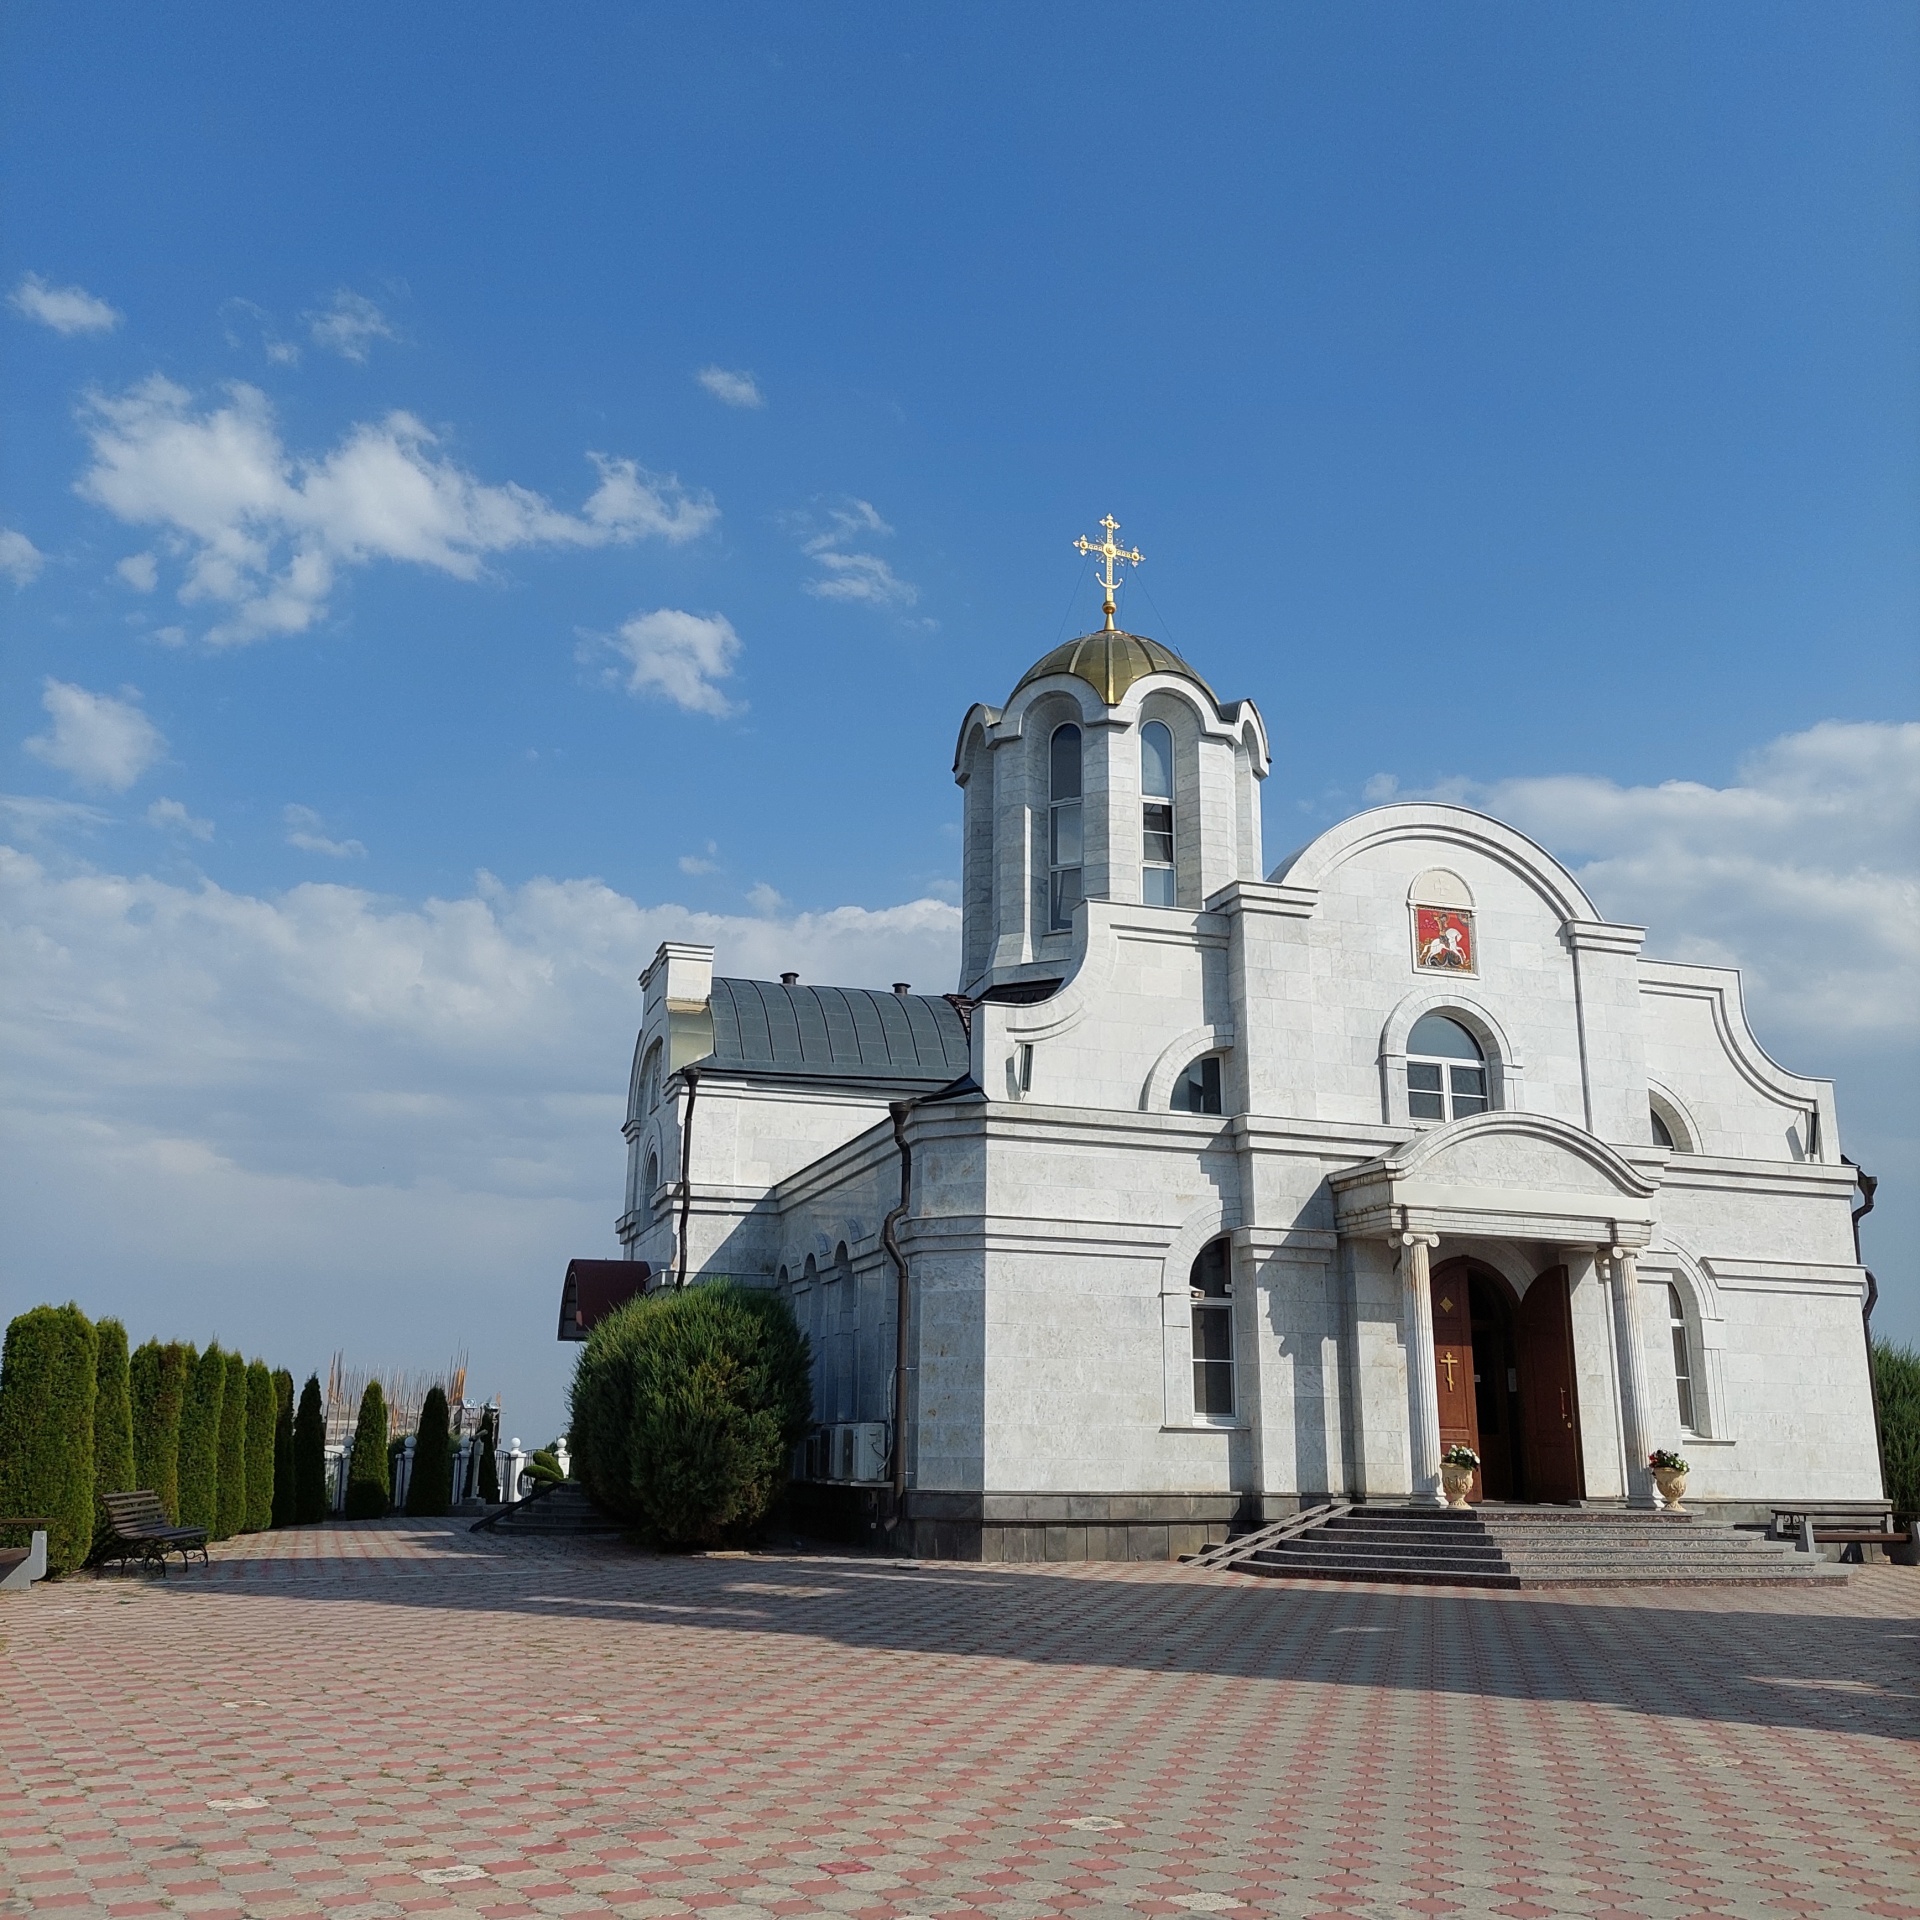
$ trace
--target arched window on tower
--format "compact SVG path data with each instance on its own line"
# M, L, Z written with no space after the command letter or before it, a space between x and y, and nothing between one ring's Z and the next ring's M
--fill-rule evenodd
M1417 1020L1407 1040L1408 1115L1415 1120L1452 1120L1487 1111L1491 1104L1485 1054L1472 1034L1457 1020L1433 1012Z
M1080 727L1071 723L1058 726L1051 735L1049 764L1050 802L1049 814L1050 930L1069 930L1082 895L1083 830L1082 825L1082 737Z
M641 1194L637 1195L642 1229L650 1229L655 1223L654 1198L659 1182L659 1169L657 1156L651 1149L646 1157Z
M1148 905L1168 907L1176 905L1173 741L1170 728L1164 722L1150 721L1141 728L1141 779L1143 832L1142 901Z
M1171 1102L1172 1111L1216 1115L1222 1113L1221 1057L1215 1053L1194 1060L1174 1084Z
M1201 1420L1232 1420L1235 1410L1230 1251L1230 1242L1223 1238L1207 1243L1195 1260L1190 1275L1194 1411Z

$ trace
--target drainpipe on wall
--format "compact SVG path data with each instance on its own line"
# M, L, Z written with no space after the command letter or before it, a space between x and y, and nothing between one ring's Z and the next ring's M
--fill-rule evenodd
M687 1106L682 1122L679 1241L677 1267L676 1288L684 1288L687 1277L688 1251L688 1226L690 1211L690 1155L692 1122L698 1082L697 1068L687 1067L682 1070L687 1090Z
M909 1291L908 1266L896 1232L910 1210L912 1170L911 1148L906 1133L906 1122L917 1101L891 1102L889 1109L895 1141L900 1155L900 1195L898 1205L886 1215L881 1231L882 1242L896 1270L896 1349L893 1392L892 1470L891 1475L892 1527L898 1528L905 1518L906 1468L905 1443L909 1349Z
M1871 1317L1878 1298L1877 1278L1861 1259L1860 1222L1874 1207L1878 1178L1866 1172L1844 1153L1841 1160L1853 1171L1856 1185L1862 1196L1861 1204L1851 1211L1851 1221L1856 1261L1866 1272L1867 1290L1862 1309L1863 1333L1866 1349L1869 1389L1876 1431L1876 1458L1880 1468L1882 1498L1886 1497L1884 1437L1875 1374L1871 1328Z

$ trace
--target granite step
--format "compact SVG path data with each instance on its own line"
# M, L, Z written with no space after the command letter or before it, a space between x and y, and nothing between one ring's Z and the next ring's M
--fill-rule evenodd
M1272 1577L1519 1588L1651 1585L1797 1585L1846 1581L1844 1568L1798 1555L1791 1547L1682 1514L1564 1509L1450 1511L1431 1508L1361 1507L1340 1514L1234 1562L1234 1570Z

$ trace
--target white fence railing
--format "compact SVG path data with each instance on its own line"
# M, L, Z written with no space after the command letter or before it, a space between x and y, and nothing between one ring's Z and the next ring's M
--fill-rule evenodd
M533 1455L516 1437L507 1445L494 1450L496 1476L503 1502L513 1503L528 1496L534 1486L528 1471ZM451 1479L453 1504L480 1497L481 1450L471 1437L454 1448ZM326 1447L326 1482L331 1512L342 1514L346 1506L351 1448L343 1444ZM409 1435L393 1458L391 1508L403 1512L410 1482L416 1441ZM569 1458L563 1442L556 1451L563 1473L569 1469Z

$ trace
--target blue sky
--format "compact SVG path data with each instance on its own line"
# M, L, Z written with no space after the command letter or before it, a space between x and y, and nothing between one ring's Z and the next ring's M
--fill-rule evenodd
M464 1341L537 1431L556 1425L564 1356L543 1348L560 1258L610 1250L634 972L665 932L702 927L731 967L946 985L952 950L955 725L1098 607L1071 540L1110 510L1148 554L1124 613L1266 713L1276 753L1265 806L1273 854L1386 792L1453 791L1535 830L1664 955L1740 960L1762 1040L1790 1067L1837 1074L1848 1147L1889 1177L1869 1238L1893 1330L1918 1338L1914 1125L1920 430L1913 351L1920 300L1920 24L1898 6L1025 8L119 9L13 5L6 15L1 455L12 964L29 981L12 1034L19 1165L4 1305L55 1290L202 1338L212 1328L292 1363L424 1364Z

